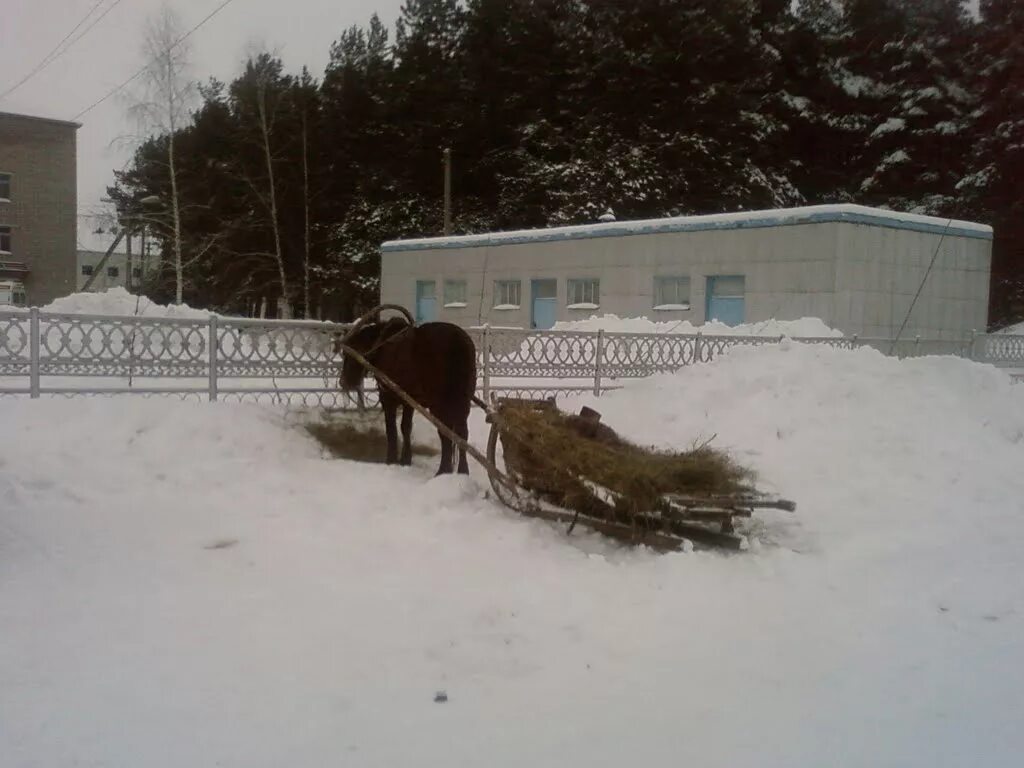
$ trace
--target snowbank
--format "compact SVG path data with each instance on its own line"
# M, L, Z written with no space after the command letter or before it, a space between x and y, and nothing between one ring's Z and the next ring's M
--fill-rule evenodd
M211 313L205 310L194 309L186 305L163 305L156 303L145 297L129 293L124 287L112 287L103 292L92 292L76 293L57 299L40 309L44 311L74 314L120 315L193 319L208 319Z
M730 326L714 321L697 326L687 321L677 322L650 321L647 317L620 318L612 313L602 316L591 316L588 320L557 322L554 330L571 331L598 331L625 333L659 333L721 335L811 337L836 337L844 335L839 331L831 328L820 319L807 317L791 321L770 320L762 322Z
M996 333L1014 335L1024 335L1024 322L1005 327Z
M796 514L761 513L752 534L760 544L742 556L700 553L661 556L622 549L510 514L483 497L483 476L432 479L433 459L411 470L323 460L316 445L281 413L256 407L122 399L0 401L0 670L0 752L5 766L88 764L166 766L589 766L693 764L704 766L1017 765L1024 744L1019 703L1024 681L1024 549L1024 389L993 368L947 357L897 361L867 349L852 352L787 343L732 350L716 362L641 381L595 402L608 424L641 441L680 446L711 437L760 471L765 483L799 502ZM487 437L479 411L470 426L476 443Z

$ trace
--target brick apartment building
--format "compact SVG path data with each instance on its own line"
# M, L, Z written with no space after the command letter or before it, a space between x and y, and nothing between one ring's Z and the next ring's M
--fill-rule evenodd
M76 135L78 123L0 112L0 304L42 305L75 291L77 267L76 239L77 211Z

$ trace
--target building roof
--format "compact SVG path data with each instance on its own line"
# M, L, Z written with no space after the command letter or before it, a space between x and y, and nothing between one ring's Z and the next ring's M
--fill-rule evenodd
M77 129L81 127L81 123L45 117L0 111L0 119L10 119L42 122Z
M851 204L836 204L731 213L603 223L542 229L487 233L472 235L387 241L380 246L383 252L492 246L609 237L715 230L758 228L836 222L863 224L930 233L992 240L993 229L989 226L972 222L906 213Z

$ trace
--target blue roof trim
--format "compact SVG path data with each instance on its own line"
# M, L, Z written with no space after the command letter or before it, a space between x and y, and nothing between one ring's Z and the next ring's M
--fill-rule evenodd
M556 229L541 229L514 234L495 233L431 239L387 242L381 246L381 252L394 252L482 247L567 241L585 239L718 230L749 229L827 223L853 223L926 233L989 240L993 239L992 231L935 223L903 219L857 211L833 211L812 212L787 218L771 217L730 220L670 219L638 226L627 221L619 225L607 224L593 229L581 231L574 228Z

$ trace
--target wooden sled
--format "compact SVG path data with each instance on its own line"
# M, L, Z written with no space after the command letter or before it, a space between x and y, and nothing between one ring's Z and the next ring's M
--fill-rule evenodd
M540 456L511 435L502 417L505 407L525 407L540 410L555 409L554 400L538 401L505 398L496 401L488 411L487 422L491 425L487 446L487 460L498 467L497 446L502 444L505 473L523 492L517 497L509 492L508 486L491 476L491 483L497 497L508 506L526 515L568 524L570 532L575 525L581 525L620 540L649 546L660 551L687 550L695 544L737 550L748 549L748 539L736 530L736 518L750 518L756 509L775 509L792 512L797 508L794 502L758 493L730 495L689 495L670 493L661 495L651 508L622 514L623 495L598 483L592 478L575 475L559 463L558 456ZM546 462L545 471L559 473L584 492L576 495L571 509L566 507L563 494L535 481L537 461ZM600 430L612 431L600 423L600 413L584 407L574 425L580 440L597 439Z

